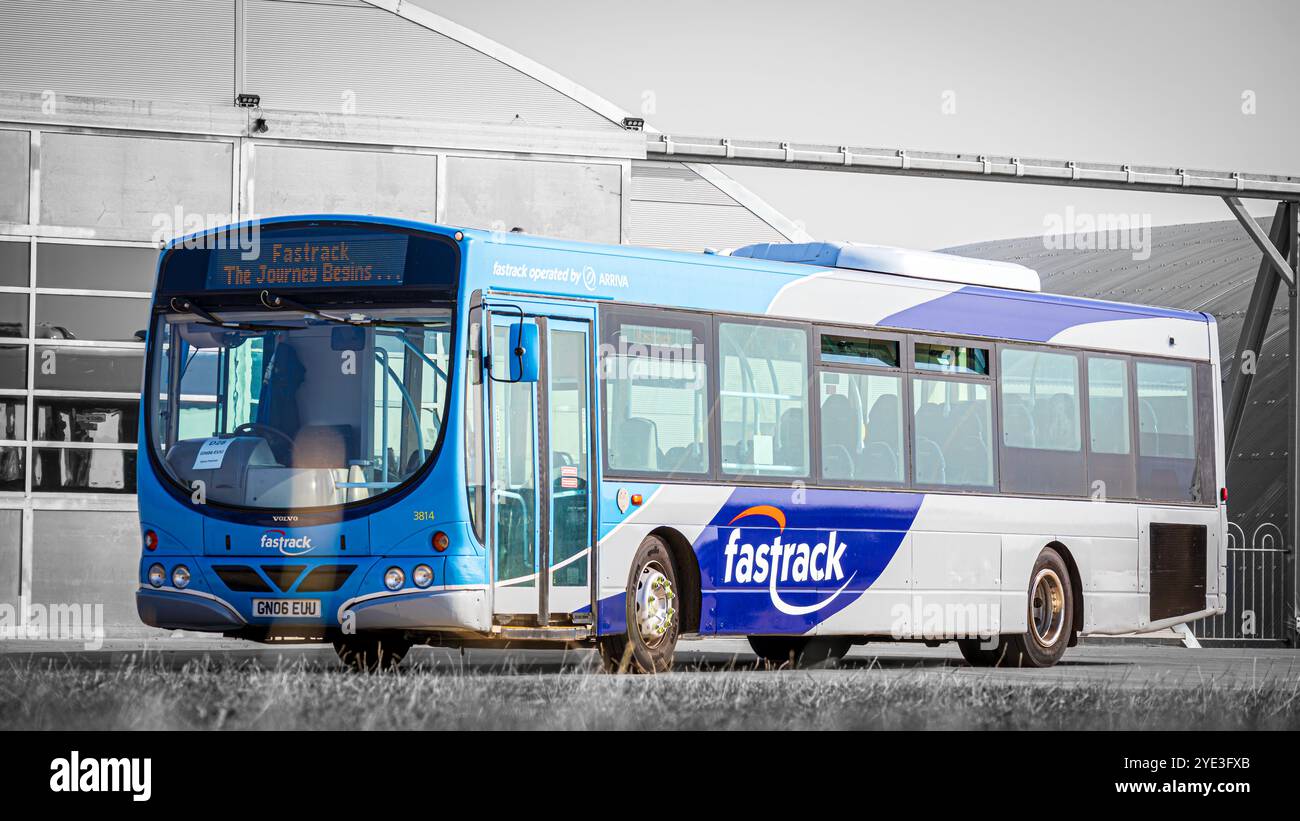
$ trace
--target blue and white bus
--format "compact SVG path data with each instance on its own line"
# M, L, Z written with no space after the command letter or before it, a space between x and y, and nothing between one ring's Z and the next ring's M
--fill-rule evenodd
M1051 666L1080 635L1154 631L1224 611L1226 503L1218 340L1210 315L1041 293L1037 273L1017 265L848 243L766 244L702 254L600 245L357 216L301 216L244 223L173 242L161 255L148 339L137 486L143 544L137 607L145 624L266 641L328 641L356 669L393 667L413 645L597 647L611 669L668 670L680 635L747 637L758 655L778 663L839 657L855 642L955 640L972 665Z

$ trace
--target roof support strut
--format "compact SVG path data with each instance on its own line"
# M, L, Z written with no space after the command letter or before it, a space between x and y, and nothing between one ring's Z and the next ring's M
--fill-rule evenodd
M1300 277L1300 203L1279 202L1267 237L1236 197L1224 197L1225 202L1260 249L1263 255L1253 289L1231 369L1224 379L1231 378L1229 396L1225 406L1225 448L1227 459L1231 457L1248 402L1248 398L1280 286L1284 281L1287 286L1288 323L1288 349L1287 364L1289 387L1288 419L1287 494L1288 521L1286 530L1283 577L1283 617L1289 644L1295 647L1300 636L1300 609L1297 605L1297 547L1300 543L1300 400L1300 299L1297 288Z
M1297 232L1300 228L1300 202L1287 202L1284 224L1285 233L1290 240L1287 256L1292 272L1288 292L1288 341L1289 349L1287 362L1289 377L1287 482L1288 494L1288 523L1283 578L1284 595L1283 602L1285 623L1288 629L1288 642L1293 647L1300 643L1300 607L1295 596L1300 586L1297 577L1297 551L1300 547L1300 298L1297 287L1300 277L1300 243L1297 239Z
M1286 257L1286 248L1279 249L1275 241L1266 236L1261 228L1247 212L1239 199L1235 197L1223 197L1225 202L1252 239L1263 252L1266 263L1270 263L1276 274L1291 286L1296 284ZM1275 218L1282 216L1280 209Z
M1290 275L1286 257L1293 242L1285 231L1288 203L1278 203L1269 235L1265 237L1255 220L1243 211L1233 198L1224 198L1252 237L1258 232L1260 237L1256 242L1268 246L1260 265L1230 371L1229 393L1225 408L1225 453L1231 457L1246 405L1279 286L1281 275L1277 267L1279 259Z

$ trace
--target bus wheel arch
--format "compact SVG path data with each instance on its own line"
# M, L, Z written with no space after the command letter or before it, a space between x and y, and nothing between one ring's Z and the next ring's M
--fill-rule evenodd
M1068 647L1077 643L1077 630L1083 623L1078 607L1081 597L1077 565L1066 546L1054 540L1043 546L1037 554L1028 578L1024 580L1027 593L1028 624L1025 633L1002 633L995 642L977 638L958 639L959 649L968 663L976 667L1051 667L1059 661Z
M1084 604L1083 587L1077 563L1068 547L1057 539L1044 546L1053 549L1060 555L1066 566L1068 572L1073 604L1071 632L1068 646L1072 647L1078 645L1078 636L1082 632L1085 623L1084 616Z
M681 604L680 626L681 633L698 633L700 628L701 608L701 580L698 560L691 545L681 533L672 527L663 526L653 530L649 535L657 536L667 544L673 559L678 575L679 593Z
M602 668L609 672L637 672L648 673L667 672L672 666L676 643L682 631L684 607L690 596L681 595L683 573L677 569L677 560L667 538L657 533L650 533L643 538L631 562L624 603L626 626L623 632L600 637L597 642Z

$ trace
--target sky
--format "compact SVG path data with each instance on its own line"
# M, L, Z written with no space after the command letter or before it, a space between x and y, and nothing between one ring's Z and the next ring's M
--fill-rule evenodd
M1290 0L1022 2L960 2L956 0L869 2L734 0L637 2L577 0L414 0L420 5L506 45L671 133L983 153L1250 172L1300 174L1300 158L1288 153L1300 122L1300 84L1296 83L1294 32L1300 29L1300 4ZM725 171L817 237L929 248L1040 234L1069 215L1133 215L1159 225L1232 218L1219 198L1076 190L1054 187L729 166ZM1272 214L1268 203L1247 203L1253 214Z

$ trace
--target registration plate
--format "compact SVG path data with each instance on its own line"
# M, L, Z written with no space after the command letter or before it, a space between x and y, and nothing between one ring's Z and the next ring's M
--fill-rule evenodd
M321 601L317 599L253 599L253 616L268 618L319 618L321 614Z

